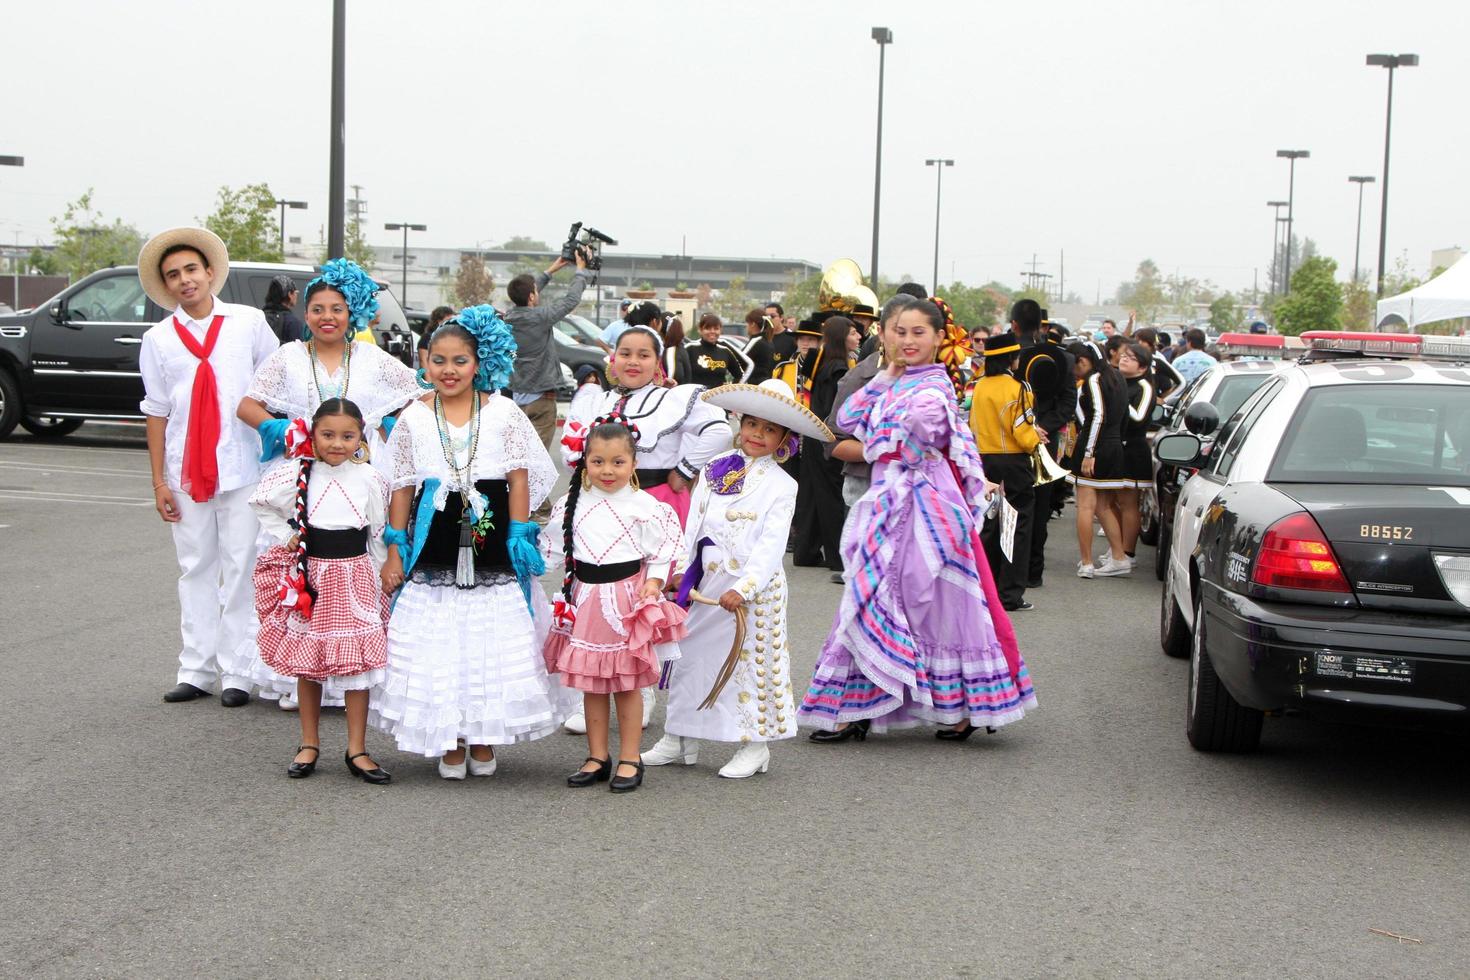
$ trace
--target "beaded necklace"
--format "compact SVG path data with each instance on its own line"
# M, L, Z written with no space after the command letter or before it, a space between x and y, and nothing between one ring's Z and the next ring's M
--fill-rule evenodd
M474 583L473 554L482 547L487 533L494 528L492 511L486 504L478 521L474 518L470 494L476 494L473 478L473 470L480 432L480 398L478 392L472 392L471 416L469 422L470 432L465 465L461 468L458 464L441 395L436 391L434 401L436 425L444 457L454 482L458 483L462 504L462 513L460 519L459 552L456 570L456 585L465 588L472 587Z
M347 398L350 381L350 365L352 342L345 342L341 364L342 378L340 393L333 397ZM317 359L314 339L306 344L309 356L313 381L318 394L319 402L327 400L327 395L322 386L317 371Z

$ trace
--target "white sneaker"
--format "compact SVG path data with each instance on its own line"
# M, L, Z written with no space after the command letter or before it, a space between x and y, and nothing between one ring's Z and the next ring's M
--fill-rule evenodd
M281 711L292 712L299 710L299 704L295 699L289 696L283 696L279 699L278 706Z
M1096 573L1096 569L1094 565L1079 562L1076 573L1078 578L1089 579L1094 577Z
M585 715L583 710L579 709L566 720L563 726L566 731L573 734L581 735L586 734L587 729Z
M498 759L492 754L492 758L484 762L479 761L467 754L466 761L469 775L480 777L488 777L495 774L498 764Z
M438 763L438 771L441 778L448 780L465 780L468 769L468 755L465 760L456 766L446 764L441 757Z
M642 691L642 728L645 730L649 727L652 715L656 707L656 687L644 687Z
M1095 566L1094 577L1118 577L1131 575L1133 568L1132 562L1128 559L1116 560L1109 555Z
M649 750L641 754L641 760L645 766L660 766L679 761L686 765L693 765L697 763L698 749L698 740L666 734Z
M758 773L765 773L769 770L770 754L768 746L764 743L747 743L740 748L730 762L720 769L718 775L722 777L735 779L746 778Z

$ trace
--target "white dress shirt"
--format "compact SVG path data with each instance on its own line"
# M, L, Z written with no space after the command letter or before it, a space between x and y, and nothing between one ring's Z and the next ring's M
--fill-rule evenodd
M219 475L217 493L223 493L256 483L260 474L260 442L257 433L235 416L257 370L280 345L262 313L253 307L222 303L216 298L213 309L200 320L193 319L180 308L145 333L138 358L146 395L139 405L145 415L168 419L165 431L165 479L172 490L180 491L185 437L187 433L195 374L200 362L177 335L173 323L175 317L203 346L213 317L220 314L225 318L209 360L215 374L220 402L220 435L216 453Z

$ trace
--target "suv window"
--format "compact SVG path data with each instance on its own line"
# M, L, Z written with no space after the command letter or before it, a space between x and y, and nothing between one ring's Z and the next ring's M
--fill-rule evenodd
M136 275L117 275L100 279L84 286L66 299L66 320L70 322L147 323L147 300L140 281Z
M1213 463L1213 473L1222 478L1228 478L1231 469L1249 433L1282 386L1278 377L1262 387L1225 423L1215 444L1216 448Z

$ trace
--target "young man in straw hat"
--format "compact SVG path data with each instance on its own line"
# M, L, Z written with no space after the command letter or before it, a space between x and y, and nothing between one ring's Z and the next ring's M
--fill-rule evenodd
M145 244L139 255L138 274L147 296L172 314L145 333L140 350L140 368L146 393L140 407L145 417L156 509L173 533L179 565L182 647L176 686L163 696L167 702L189 701L221 690L221 704L231 708L248 703L254 638L253 575L258 523L247 502L260 476L260 442L255 432L235 416L256 370L279 344L260 310L220 302L216 298L228 274L228 254L222 241L206 229L185 227L162 232Z

